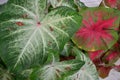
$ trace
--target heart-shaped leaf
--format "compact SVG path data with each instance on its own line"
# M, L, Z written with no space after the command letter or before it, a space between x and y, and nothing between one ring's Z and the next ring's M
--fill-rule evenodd
M76 48L74 48L74 51L77 55L77 59L84 61L85 61L85 65L84 63L83 67L81 67L79 71L74 74L69 76L64 79L67 80L99 80L96 68L95 66L89 58L89 57L84 54L79 50Z
M76 33L73 37L73 41L78 45L78 47L83 49L87 51L105 50L106 50L110 48L117 42L118 38L118 33L117 33L119 25L119 14L118 10L111 9L105 8L93 8L89 9L83 10L84 11L79 13L83 15L83 19L81 27Z
M22 67L28 67L28 66L44 62L45 58L47 54L50 49L57 51L61 51L63 48L65 43L70 39L74 32L78 29L81 22L81 17L78 13L71 9L67 7L61 7L54 10L47 14L44 14L45 5L44 0L13 0L9 2L8 1L9 6L7 6L6 11L5 11L1 14L0 15L1 19L0 22L0 43L1 41L0 50L0 54L9 67L15 68L18 66L22 65Z

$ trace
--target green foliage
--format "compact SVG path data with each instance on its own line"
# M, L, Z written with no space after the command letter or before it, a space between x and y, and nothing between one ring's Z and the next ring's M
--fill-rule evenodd
M1 50L2 52L4 49L8 50L5 52L8 56L8 57L3 54L3 57L6 57L5 60L8 66L14 69L15 68L18 66L19 66L27 68L31 66L31 64L37 65L36 64L42 63L46 60L47 54L48 53L50 49L57 51L61 51L63 48L65 43L70 39L73 34L79 27L81 19L81 17L78 13L71 9L67 7L60 7L56 9L45 15L42 11L43 7L40 7L38 6L43 4L40 2L32 1L31 4L26 1L23 6L16 3L17 4L11 4L12 9L9 10L0 15L2 16L3 14L6 19L6 20L1 21L0 26L2 35L0 35L1 40L1 44L8 43L4 46L8 46ZM34 9L30 7L28 7L32 5L34 5ZM32 4L35 3L37 4ZM11 13L6 13L9 12ZM19 11L20 9L20 13Z
M89 80L87 79L92 80L99 80L98 74L95 66L86 54L83 53L78 49L74 47L73 49L74 51L77 55L76 59L77 58L79 60L81 60L85 62L85 64L81 67L83 68L81 68L74 74L66 78L66 80L75 80L73 79L80 80Z

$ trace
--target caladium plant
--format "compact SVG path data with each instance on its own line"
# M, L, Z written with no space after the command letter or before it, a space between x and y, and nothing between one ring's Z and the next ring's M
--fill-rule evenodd
M1 8L0 17L0 80L99 80L99 76L103 78L107 76L109 72L112 68L119 71L119 65L114 65L114 62L119 58L120 52L119 47L120 49L119 38L119 16L120 11L118 10L118 6L113 4L114 2L108 0L109 7L106 8L107 5L105 0L105 6L101 5L100 7L94 8L87 8L90 6L86 5L87 0L83 2L82 0L4 0L0 1L0 10ZM96 2L90 1L94 3L99 3L95 6L91 6L94 7L99 6L102 2L102 0L94 1ZM107 72L104 74L102 73Z

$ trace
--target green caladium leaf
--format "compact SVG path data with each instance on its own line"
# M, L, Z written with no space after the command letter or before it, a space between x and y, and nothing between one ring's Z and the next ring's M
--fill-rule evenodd
M74 51L77 55L77 59L84 61L85 61L85 63L81 68L79 71L72 75L65 78L65 80L99 80L97 71L95 66L89 58L89 57L84 54L79 50L76 48L74 48Z
M70 75L71 74L80 69L84 64L84 62L80 60L76 60L64 61L60 62L55 60L55 59L54 55L53 57L52 60L53 58L52 62L44 66L38 71L40 71L39 75L40 74L39 76L40 80L63 80L64 76Z
M44 0L13 0L8 2L9 6L9 7L6 8L7 10L0 14L1 19L0 20L0 45L0 56L2 56L7 65L11 68L16 68L22 66L23 68L27 68L31 66L31 64L34 65L41 63L42 63L46 60L46 56L49 50L60 51L63 49L65 43L70 39L74 32L78 29L81 22L81 17L78 13L71 9L67 7L61 7L56 9L45 15L43 11L44 6L42 4L44 3L40 2ZM22 69L20 68L19 68L17 69Z

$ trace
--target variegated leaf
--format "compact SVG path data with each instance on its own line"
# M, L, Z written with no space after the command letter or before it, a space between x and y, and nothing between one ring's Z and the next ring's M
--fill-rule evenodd
M0 23L0 43L1 41L0 50L0 54L3 58L9 67L16 68L16 67L21 65L26 68L32 64L32 65L44 62L44 61L46 58L45 57L47 54L48 50L52 49L57 51L61 51L63 49L64 45L70 38L77 29L78 29L81 22L81 16L74 11L69 8L65 7L61 7L54 10L49 13L50 14L45 15L43 11L44 6L42 6L42 1L44 2L44 0L14 0L12 0L16 2L11 3L12 1L7 3L11 4L11 6L10 4L8 9L8 7L6 8L7 10L1 14L0 15L1 18ZM21 3L24 2L24 4Z
M48 4L51 4L53 8L55 8L61 6L65 6L69 7L73 9L75 9L75 7L74 0L48 0Z
M81 69L77 72L74 74L70 76L65 78L65 80L99 80L98 74L95 66L89 58L84 54L76 48L74 48L74 51L77 55L77 59L84 61L85 61L85 65L84 63L83 67L81 67Z
M46 65L42 68L40 70L40 77L39 75L40 79L41 80L63 80L64 76L67 75L74 73L76 70L80 70L78 69L84 65L84 62L80 60L75 60L65 61L59 62L55 60L54 56L53 55L53 59L51 63L51 64Z

